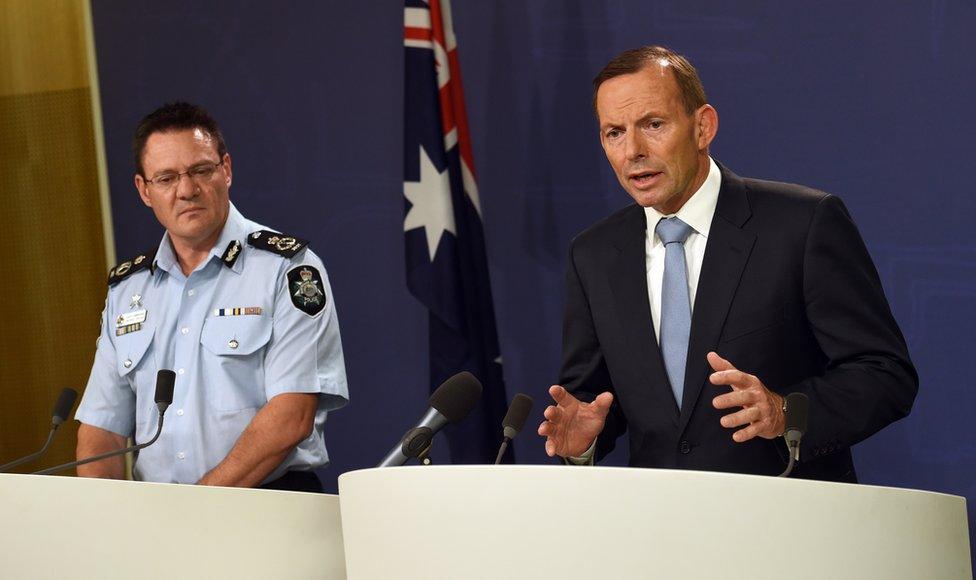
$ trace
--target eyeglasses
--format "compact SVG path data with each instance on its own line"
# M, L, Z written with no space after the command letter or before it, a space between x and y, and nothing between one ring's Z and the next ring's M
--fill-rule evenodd
M196 165L183 172L167 172L156 175L153 179L145 179L146 184L159 192L169 192L175 189L179 183L181 177L185 175L197 185L205 184L212 178L218 167L223 166L223 161L216 163L205 163Z

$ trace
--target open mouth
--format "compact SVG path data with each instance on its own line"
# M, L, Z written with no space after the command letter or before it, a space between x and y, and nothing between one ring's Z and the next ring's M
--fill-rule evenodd
M644 188L653 185L661 174L661 172L646 171L628 175L628 180L638 188Z

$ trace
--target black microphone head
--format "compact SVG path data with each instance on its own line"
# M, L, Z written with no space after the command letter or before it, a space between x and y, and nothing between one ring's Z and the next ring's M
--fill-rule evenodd
M786 431L794 430L799 432L801 435L805 433L808 425L809 399L804 393L794 392L786 396L786 413L785 417Z
M157 374L157 378L155 394L155 401L160 409L162 411L172 403L176 376L174 371L167 369L160 369Z
M78 394L75 390L65 387L61 392L52 411L52 425L59 426L67 419L76 400Z
M506 437L513 438L523 427L533 406L534 402L530 396L522 393L518 393L514 397L504 418L502 423Z
M429 399L429 406L437 410L451 423L455 423L463 419L473 408L477 404L482 392L482 385L471 373L464 371L449 378L432 393Z

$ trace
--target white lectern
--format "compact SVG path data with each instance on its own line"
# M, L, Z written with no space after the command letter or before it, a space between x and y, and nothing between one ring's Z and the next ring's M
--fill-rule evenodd
M718 473L615 468L547 466L408 467L354 471L339 476L339 486L347 573L349 580L546 578L600 580L639 578L850 579L971 579L971 568L965 498L929 492Z
M334 495L59 477L22 475L0 475L0 578L127 578L345 579L338 499Z

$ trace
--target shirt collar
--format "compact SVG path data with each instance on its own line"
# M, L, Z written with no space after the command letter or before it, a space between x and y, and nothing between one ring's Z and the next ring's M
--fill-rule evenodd
M247 233L247 222L232 203L230 202L228 216L219 238L211 250L205 263L215 258L219 261L232 241L236 240L242 245ZM157 267L171 274L179 268L178 261L176 257L167 230L163 236L158 248L155 260ZM236 273L240 273L242 269L242 257L238 257L231 268Z
M676 214L666 215L659 212L650 206L644 208L647 220L648 230L653 231L659 219L675 216L690 226L700 235L707 238L710 230L710 225L717 205L718 197L721 186L721 172L713 159L709 156L709 170L705 180L698 190L689 198ZM652 239L655 244L661 242L655 233Z

